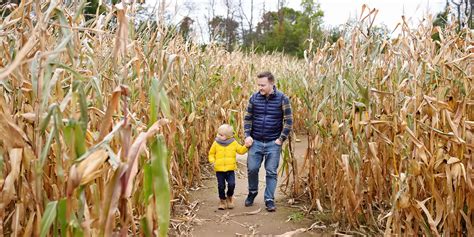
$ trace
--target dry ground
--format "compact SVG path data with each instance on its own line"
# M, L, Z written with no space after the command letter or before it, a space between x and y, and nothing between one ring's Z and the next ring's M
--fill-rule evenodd
M291 232L300 229L309 228L314 221L304 217L303 213L299 208L291 207L288 203L288 199L277 188L276 200L277 211L272 213L266 212L263 197L265 185L265 171L262 164L259 174L259 193L252 207L245 207L244 203L247 193L246 156L238 156L239 169L236 176L236 186L235 195L236 207L231 210L217 210L218 199L217 190L217 182L215 178L208 179L203 182L204 185L197 190L190 193L193 201L198 202L198 207L196 215L196 221L191 232L193 236L243 236L247 235L270 236L284 235L289 236L320 236L322 234L311 231L299 233ZM295 154L298 159L302 159L307 146L305 138L300 138L302 141L295 144ZM279 177L279 185L283 179Z

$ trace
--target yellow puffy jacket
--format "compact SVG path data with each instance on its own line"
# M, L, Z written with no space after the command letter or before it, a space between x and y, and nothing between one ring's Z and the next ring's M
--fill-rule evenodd
M223 172L236 170L237 166L236 161L236 155L237 153L242 155L246 153L248 149L244 146L240 145L237 141L233 141L233 142L226 146L221 145L215 141L214 141L209 152L209 157L208 155L209 162L214 163L214 170L217 172Z

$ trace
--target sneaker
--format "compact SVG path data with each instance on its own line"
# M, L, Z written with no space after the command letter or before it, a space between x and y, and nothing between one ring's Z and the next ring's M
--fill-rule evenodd
M255 193L249 193L245 201L245 206L248 207L253 205L254 200L258 193L257 192Z
M227 208L229 209L233 209L234 207L233 197L231 195L229 198L228 196L226 200Z
M220 202L218 208L220 210L225 210L227 206L226 204L226 200L224 199L225 200L220 200Z
M266 210L269 212L274 212L276 211L276 207L273 200L267 200L266 202L265 200Z

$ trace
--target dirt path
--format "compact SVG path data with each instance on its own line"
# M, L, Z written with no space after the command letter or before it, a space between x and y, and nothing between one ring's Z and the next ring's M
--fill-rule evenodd
M217 190L217 180L213 178L204 181L204 186L195 191L191 192L192 201L198 201L197 222L193 227L192 236L235 236L250 235L267 236L280 235L303 228L308 228L314 221L305 218L299 209L290 207L284 195L277 188L276 197L276 201L277 211L270 213L266 211L263 199L264 188L265 184L265 171L262 164L259 174L259 193L253 206L249 207L244 207L244 202L247 192L246 156L240 156L237 158L239 165L239 169L236 176L236 186L235 195L236 207L231 210L217 210L218 199ZM307 146L305 138L299 138L303 141L295 144L295 155L301 159ZM320 236L314 232L303 232L293 236ZM279 185L283 178L279 177Z

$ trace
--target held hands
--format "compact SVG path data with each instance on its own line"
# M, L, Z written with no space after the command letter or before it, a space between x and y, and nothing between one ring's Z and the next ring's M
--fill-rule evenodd
M251 146L252 146L253 142L253 138L251 137L247 137L245 140L245 144L244 144L247 148ZM282 145L282 141L280 139L276 139L275 141L275 145L276 144L280 146Z
M248 148L251 146L252 146L253 142L253 138L249 136L249 138L248 136L245 140L245 142L244 146Z
M253 142L253 138L249 136L249 138L248 136L245 140L244 146L248 148L251 146L252 146ZM282 142L279 138L275 140L275 144L279 145L280 147L282 144Z

